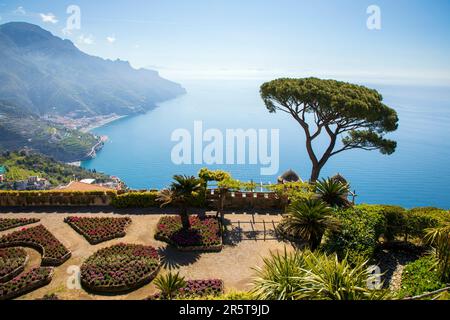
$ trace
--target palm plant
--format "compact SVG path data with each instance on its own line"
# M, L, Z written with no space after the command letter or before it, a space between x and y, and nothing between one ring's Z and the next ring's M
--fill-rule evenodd
M450 225L446 225L437 228L429 229L427 234L425 237L426 242L434 248L434 252L437 262L438 269L441 276L441 280L446 283L450 282Z
M350 203L347 198L350 192L350 188L348 184L329 178L330 179L325 179L320 181L316 183L315 188L316 186L316 193L320 199L332 207L349 207Z
M368 267L368 261L360 261L351 264L346 257L340 261L336 255L328 256L324 254L309 254L305 260L308 269L306 279L307 287L306 291L315 299L326 300L382 300L388 298L388 291L381 289L382 284L379 278L382 275L374 275Z
M299 251L289 252L289 254L285 248L284 254L270 252L270 256L263 259L263 266L261 267L254 268L257 274L253 281L253 288L250 293L257 299L264 300L296 300L302 298L302 289L304 286L303 279L306 272L301 268L305 265L304 257Z
M186 282L184 278L179 275L179 273L175 274L171 272L165 275L159 275L154 281L154 283L159 290L161 291L161 295L163 299L173 300L177 295L182 288L186 287Z
M174 180L169 189L165 189L159 192L158 196L158 200L162 203L161 207L166 206L164 205L172 204L180 208L180 214L182 225L184 229L190 229L190 224L188 210L189 206L202 189L202 185L201 181L193 176L189 176L175 175L173 178Z
M313 251L318 248L321 243L324 234L327 229L335 230L339 227L339 223L332 215L332 209L328 207L325 203L317 199L307 199L305 200L297 201L293 203L288 207L286 215L280 226L282 232L295 238L305 240Z

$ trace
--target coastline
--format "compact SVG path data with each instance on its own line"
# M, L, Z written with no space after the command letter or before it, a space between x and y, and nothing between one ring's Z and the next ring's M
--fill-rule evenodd
M113 116L111 116L98 121L87 126L79 129L81 132L86 133L91 131L95 129L106 125L110 123L114 122L123 118L127 117L127 115L121 115L123 116L115 115Z

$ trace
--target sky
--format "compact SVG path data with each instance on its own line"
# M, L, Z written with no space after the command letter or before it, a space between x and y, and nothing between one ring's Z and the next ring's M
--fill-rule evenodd
M286 76L293 77L314 76L368 82L384 82L450 85L450 1L446 0L266 0L93 0L48 0L32 1L0 0L0 23L15 21L24 21L37 24L60 37L70 39L84 52L105 58L127 60L136 68L144 67L157 70L164 76L174 80L195 79L267 79ZM67 21L71 15L66 12L71 4L80 8L80 29L67 30ZM367 20L373 21L373 11L367 11L372 4L380 9L379 29L368 29Z

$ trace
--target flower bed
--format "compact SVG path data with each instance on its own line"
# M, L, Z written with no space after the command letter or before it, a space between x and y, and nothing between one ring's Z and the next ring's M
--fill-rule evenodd
M3 284L0 284L0 300L6 300L15 298L37 289L46 285L50 283L52 278L53 272L53 268L45 267L39 267L33 269L28 272L17 277Z
M21 273L23 271L27 261L28 257L27 253L21 248L6 248L4 249L0 249L0 283L4 283L10 280Z
M180 250L187 251L222 251L222 242L221 231L218 219L214 217L210 217L202 218L194 216L190 217L191 228L188 230L184 230L181 223L181 218L178 216L173 216L169 217L162 217L158 223L156 232L155 239L166 242L176 247Z
M118 238L124 237L126 234L125 229L131 222L131 218L119 218L97 217L92 218L88 217L67 217L64 221L70 225L73 229L85 237L87 241L91 244L96 244L113 239Z
M81 268L81 283L84 288L90 291L101 293L111 293L126 292L134 290L150 282L156 275L160 267L160 258L157 252L153 247L149 246L125 244L118 244L98 251L84 262Z
M180 289L177 298L180 299L184 299L199 298L209 296L218 296L223 293L223 281L218 279L211 279L207 280L190 280L186 281L186 286ZM158 294L153 295L145 300L161 300L162 298L161 293L156 293Z
M32 218L31 219L23 218L0 218L0 231L3 231L22 226L39 222L41 220Z
M34 248L42 254L42 266L58 266L62 264L71 257L71 252L42 225L37 225L39 226L28 228L24 228L20 230L4 236L0 238L0 248L22 246Z

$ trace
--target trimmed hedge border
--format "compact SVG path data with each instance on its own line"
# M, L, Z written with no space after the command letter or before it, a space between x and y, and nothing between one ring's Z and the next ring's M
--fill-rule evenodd
M89 243L89 244L94 245L115 239L122 238L126 236L126 231L124 230L123 232L115 234L109 235L111 236L100 238L102 239L95 240L88 234L74 223L69 220L69 219L74 217L68 217L64 219L65 224L66 223L70 226L78 233L84 237ZM129 221L126 225L125 228L129 226L132 223L131 218L105 218L108 219L129 219ZM102 219L101 217L95 218L89 218L85 217L87 218L79 218L82 219Z
M37 269L41 270L42 269L47 269L50 271L48 276L45 278L30 284L30 285L17 291L14 291L9 293L5 295L3 295L2 289L2 285L6 285L7 283L0 285L0 300L8 300L13 299L19 297L36 290L49 284L52 280L52 279L54 272L54 268L52 267L39 267L34 269L33 269L28 273L22 276L24 276L28 275L31 272ZM21 276L17 277L15 278L18 278L22 277ZM14 279L10 280L11 281L15 279L14 277Z
M57 190L47 190L45 191L0 191L0 206L9 207L45 206L106 206L111 204L111 202L117 195L117 191L90 191L84 192Z
M60 241L43 226L39 224L39 226L33 228L41 227L43 228L59 242L65 249L68 252L59 258L46 257L45 247L40 244L35 243L26 241L12 241L0 243L0 248L21 247L26 247L31 248L36 250L40 253L42 257L41 262L41 266L54 266L54 267L62 265L65 262L71 257L71 251L66 248ZM4 238L9 236L15 233L21 232L22 231L17 231L7 235L3 236L0 241Z

